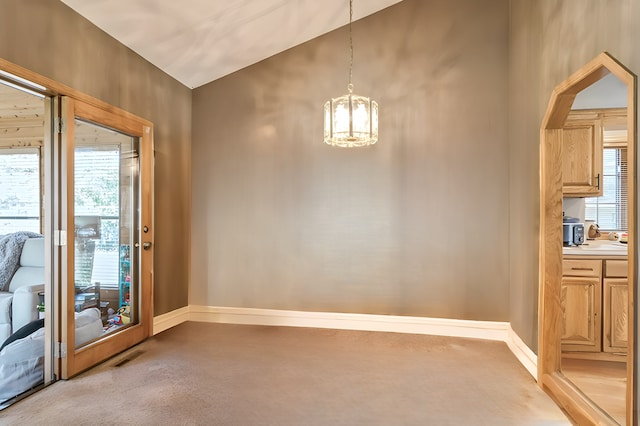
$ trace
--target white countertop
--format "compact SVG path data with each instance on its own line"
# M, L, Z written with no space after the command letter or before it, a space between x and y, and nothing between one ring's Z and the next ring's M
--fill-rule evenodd
M592 256L627 256L628 252L627 244L624 244L616 241L604 240L588 240L582 245L567 247L563 247L563 255Z

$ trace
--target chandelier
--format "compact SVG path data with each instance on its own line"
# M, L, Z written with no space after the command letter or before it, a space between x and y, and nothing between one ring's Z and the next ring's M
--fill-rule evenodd
M348 94L326 101L324 108L324 143L334 146L343 147L356 147L372 145L378 141L378 104L370 98L353 94L352 72L353 64L353 43L352 34L353 0L349 1L349 30L350 56Z

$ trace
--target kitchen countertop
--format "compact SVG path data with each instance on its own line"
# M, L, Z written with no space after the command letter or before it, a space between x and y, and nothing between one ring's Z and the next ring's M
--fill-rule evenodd
M567 247L563 247L563 256L596 256L600 257L605 256L607 257L612 256L620 256L627 257L628 253L628 249L627 245L616 241L604 240L588 240L582 245Z

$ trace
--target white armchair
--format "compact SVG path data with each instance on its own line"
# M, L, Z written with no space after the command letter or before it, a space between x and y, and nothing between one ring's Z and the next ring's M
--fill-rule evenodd
M38 318L37 306L39 302L38 293L44 290L44 238L30 238L25 241L20 259L20 265L11 280L8 292L0 292L0 344L21 327Z

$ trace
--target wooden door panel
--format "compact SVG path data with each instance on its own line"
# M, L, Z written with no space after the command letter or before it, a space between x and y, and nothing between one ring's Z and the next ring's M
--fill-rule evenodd
M151 123L116 108L106 110L75 99L63 97L61 106L63 147L65 154L63 159L62 196L64 206L61 211L68 240L63 254L62 281L62 309L60 347L65 348L61 363L61 377L66 379L128 348L150 336L152 328L152 316L153 208L152 204L153 184L153 128ZM109 286L118 286L118 322L112 322L100 311L101 286L83 282L91 276L93 258L83 263L77 248L81 242L87 246L86 240L99 239L99 233L84 234L81 218L86 218L75 203L77 178L86 175L77 165L86 163L86 154L93 153L115 152L116 166L110 166L110 181L118 190L109 202L110 214L89 213L101 218L94 229L99 229L99 222L117 219L116 230L111 230L109 235L118 235L115 248L117 259L110 263L117 276L116 281ZM97 329L90 339L79 342L76 338L76 316L92 308L102 317L92 322L101 323L102 333ZM79 288L97 288L92 292L95 308L78 303ZM106 192L104 178L85 184L94 191ZM89 273L82 274L85 263Z
M562 131L562 166L563 194L571 196L597 196L602 194L602 132L599 118L594 120L568 121Z
M603 351L608 352L619 352L626 353L628 346L628 281L625 279L604 279L603 316Z
M561 287L562 321L562 349L566 351L600 351L601 344L600 297L600 278L563 278Z
M593 140L593 134L594 130L592 125L585 125L581 127L564 128L563 133L563 153L567 153L566 157L567 161L563 161L563 184L573 186L589 186L592 184L591 179L593 173L592 162L593 161L591 141Z

